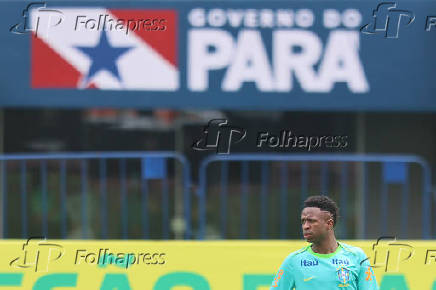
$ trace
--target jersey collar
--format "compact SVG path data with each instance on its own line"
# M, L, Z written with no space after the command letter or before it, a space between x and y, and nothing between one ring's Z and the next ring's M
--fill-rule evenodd
M308 245L308 252L313 255L320 258L330 258L334 256L342 250L342 246L339 242L338 245L338 246L334 253L324 254L314 252L311 247L312 244Z

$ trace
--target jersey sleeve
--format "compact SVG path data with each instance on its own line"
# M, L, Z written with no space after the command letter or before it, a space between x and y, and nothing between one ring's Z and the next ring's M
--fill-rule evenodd
M290 290L294 289L295 285L295 280L293 274L291 270L291 265L288 257L282 264L279 269L273 280L270 290Z
M362 250L361 255L360 264L360 268L358 282L358 289L361 290L379 290L379 289L374 272L370 264L369 260L364 252Z

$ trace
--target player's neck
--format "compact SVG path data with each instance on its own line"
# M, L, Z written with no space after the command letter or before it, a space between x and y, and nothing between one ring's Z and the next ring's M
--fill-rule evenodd
M333 235L331 235L324 240L318 243L313 243L311 247L312 247L313 252L321 254L327 254L334 253L337 249L339 245L336 240L335 236Z

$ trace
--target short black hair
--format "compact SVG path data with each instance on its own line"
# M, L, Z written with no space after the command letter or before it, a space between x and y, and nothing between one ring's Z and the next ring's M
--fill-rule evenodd
M336 222L339 216L339 209L336 203L331 199L327 196L322 195L318 195L316 196L312 196L308 198L304 201L304 208L309 207L315 207L319 208L324 211L327 211L332 214L334 225L336 225Z

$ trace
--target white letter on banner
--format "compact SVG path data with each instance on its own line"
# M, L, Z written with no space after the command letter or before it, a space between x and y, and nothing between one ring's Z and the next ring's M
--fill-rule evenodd
M240 89L243 83L251 81L255 82L257 88L262 91L273 91L273 78L266 51L263 44L261 35L259 31L247 30L242 30L239 34L235 54L231 65L227 71L223 80L222 87L224 91L235 91Z
M369 87L359 56L359 31L332 31L328 39L325 51L325 55L320 65L319 72L319 80L315 89L311 91L324 92L328 92L332 90L335 82L346 82L351 92L356 93L364 93L369 91Z
M227 20L226 18L226 14L224 10L216 8L209 11L207 19L210 26L217 27L221 27L225 25Z
M189 89L193 91L203 91L207 90L209 83L208 74L210 70L214 70L221 69L227 66L230 62L234 47L232 35L225 31L217 29L193 29L189 31L188 40L188 74L187 76ZM214 51L210 52L209 48L214 47Z
M192 26L200 27L205 26L206 22L205 17L205 13L204 9L198 8L194 9L192 9L189 13L188 17L189 21Z
M323 15L323 21L324 27L331 29L338 27L341 23L341 14L335 9L325 9Z
M350 28L355 28L361 25L362 17L359 11L355 9L346 9L343 13L343 22L345 27Z
M275 70L276 86L276 90L280 92L284 92L292 90L292 71L294 71L296 77L299 81L303 90L310 90L313 85L318 81L314 70L314 66L318 61L321 55L322 45L320 40L317 35L312 32L303 30L293 30L291 31L275 31L273 35L273 61ZM299 52L294 52L293 49L297 47L301 48Z
M274 25L274 14L272 10L270 9L262 9L260 12L260 27L267 27L272 28Z
M239 9L230 9L228 10L227 11L228 21L231 27L240 27L244 17L244 11Z

